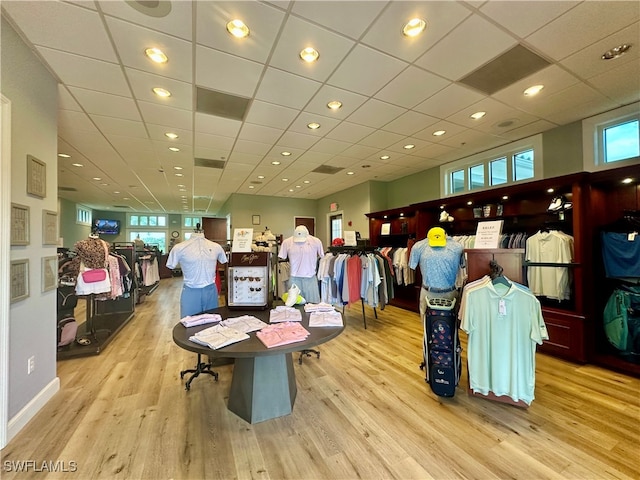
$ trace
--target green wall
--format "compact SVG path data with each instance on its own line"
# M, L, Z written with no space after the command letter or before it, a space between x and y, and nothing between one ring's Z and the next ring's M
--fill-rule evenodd
M66 248L72 248L77 241L87 238L91 232L91 227L86 225L81 225L76 223L76 203L59 197L58 202L59 220L60 236L63 240L62 246Z
M423 202L441 198L440 189L440 167L435 167L416 174L407 176L389 183L387 189L387 196L388 200L386 208L380 209L376 211L387 209L402 207L415 203Z
M582 122L578 121L570 124L553 129L543 133L543 153L544 159L543 166L544 178L551 178L582 171L583 168Z

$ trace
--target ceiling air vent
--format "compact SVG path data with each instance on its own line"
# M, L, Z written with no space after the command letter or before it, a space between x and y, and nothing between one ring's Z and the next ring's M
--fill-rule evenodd
M315 173L330 174L334 174L344 169L344 168L340 167L336 167L327 165L322 165L311 171Z
M61 191L73 192L77 191L77 189L73 187L70 187L58 186L58 190Z
M127 209L131 208L130 206L126 205L115 205L112 207L117 208L123 209Z
M212 168L219 169L223 169L225 165L225 161L221 160L216 160L200 158L194 158L194 166L199 167Z
M459 80L459 82L491 95L524 78L550 65L548 61L521 45L516 46L465 77Z
M263 183L264 182L258 181L251 181L250 183L255 185L259 185Z
M249 107L250 98L242 97L207 89L200 87L196 87L196 112L242 121L245 117Z

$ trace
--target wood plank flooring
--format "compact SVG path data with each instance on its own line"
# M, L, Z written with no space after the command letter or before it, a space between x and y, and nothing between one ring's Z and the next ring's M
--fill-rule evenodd
M195 379L188 393L178 372L195 364L196 356L175 346L170 333L179 316L180 278L161 280L161 286L139 306L133 319L99 356L58 361L61 390L1 452L0 475L5 480L20 479L374 479L636 479L640 478L640 380L593 366L574 364L537 354L536 398L528 410L466 395L466 373L454 398L444 399L432 394L418 366L422 358L422 326L417 314L388 306L374 319L373 310L367 307L367 330L363 326L360 304L347 309L345 333L321 347L321 358L305 358L302 365L295 362L298 392L292 415L250 425L226 409L233 365L218 365L219 383L208 375ZM76 466L76 472L15 471L15 462L28 460L57 463L58 468Z

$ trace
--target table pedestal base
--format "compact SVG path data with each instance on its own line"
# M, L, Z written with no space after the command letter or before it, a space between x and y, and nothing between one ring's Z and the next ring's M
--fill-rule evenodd
M228 403L228 409L251 424L290 414L293 408L297 391L294 368L291 353L281 355L269 355L250 358L236 358L234 366L231 388Z

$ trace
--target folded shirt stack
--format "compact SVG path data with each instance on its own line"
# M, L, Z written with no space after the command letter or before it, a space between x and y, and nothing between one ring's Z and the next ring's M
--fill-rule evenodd
M302 321L302 316L301 311L294 307L290 307L282 305L276 307L270 311L270 316L269 321L271 324L283 322L287 321L298 322Z
M186 327L190 327L212 323L219 323L222 319L221 315L217 314L209 313L204 313L196 315L186 316L179 321Z
M248 315L242 315L244 316L234 317L228 318L220 322L220 326L221 325L232 328L244 333L248 333L254 331L260 330L268 325L267 324L254 316Z
M336 309L330 304L323 302L322 302L315 304L311 303L307 303L304 305L304 309L307 313L311 312L324 311L331 311Z
M250 338L249 335L233 328L218 324L205 329L189 337L190 341L209 347L213 349L218 349L237 342Z
M315 311L310 314L309 323L309 327L330 327L343 326L343 321L342 316L340 312L335 310L330 311Z
M266 327L256 333L257 338L268 348L276 347L302 341L304 341L310 334L300 323L294 322L283 322L266 326Z

